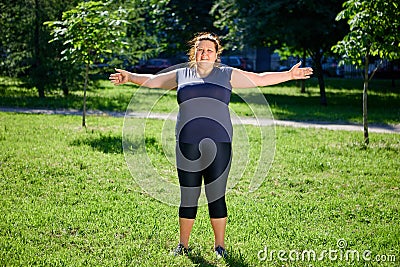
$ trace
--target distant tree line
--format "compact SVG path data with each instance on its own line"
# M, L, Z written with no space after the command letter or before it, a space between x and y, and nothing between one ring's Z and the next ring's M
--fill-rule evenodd
M186 43L196 31L211 31L221 35L228 49L239 49L245 46L265 46L284 51L303 59L311 57L320 88L322 106L327 104L322 68L322 58L334 54L352 62L365 62L364 55L352 53L345 47L360 47L367 34L380 35L374 42L384 42L386 46L372 46L375 52L368 54L368 58L375 57L391 59L399 58L399 9L396 1L338 0L271 0L267 1L251 0L215 0L193 1L171 0L114 0L106 1L50 0L1 0L0 7L2 11L0 19L0 53L1 59L0 74L10 76L25 76L40 97L45 97L45 92L52 89L61 89L66 96L71 88L79 88L77 81L82 81L85 73L84 63L71 56L79 47L73 47L71 42L63 38L62 31L68 31L68 27L57 27L57 23L43 24L47 21L60 22L65 21L67 11L93 3L102 3L101 7L105 13L98 13L106 16L118 10L120 16L119 20L128 22L123 25L110 24L106 25L109 31L124 31L117 40L112 40L102 49L97 50L110 53L99 55L95 50L91 50L92 63L100 63L105 59L115 59L114 66L121 66L125 61L132 65L141 58L146 58L160 54L171 55L185 52L187 48ZM373 25L379 29L373 32L363 32L359 39L348 37L356 28L351 23L357 18L362 21L367 21L371 12L378 21ZM90 35L94 44L100 44L102 36ZM82 40L90 34L81 29ZM384 53L389 47L391 52ZM120 46L121 41L127 46ZM356 27L366 27L360 24Z

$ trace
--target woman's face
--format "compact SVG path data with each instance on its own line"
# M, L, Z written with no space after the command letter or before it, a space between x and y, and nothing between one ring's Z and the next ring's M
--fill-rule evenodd
M212 63L216 62L217 58L215 43L209 40L200 40L196 46L195 55L196 62L212 62Z

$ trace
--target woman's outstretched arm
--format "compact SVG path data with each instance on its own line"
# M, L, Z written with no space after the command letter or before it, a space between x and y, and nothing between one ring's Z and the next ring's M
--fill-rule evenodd
M265 86L277 84L291 80L300 79L308 79L314 73L311 67L300 68L301 62L300 62L295 65L288 71L278 72L269 72L259 73L249 72L238 69L233 69L231 81L232 87L237 88L249 88L261 86Z
M174 70L167 72L159 74L143 74L133 73L120 69L115 69L116 73L110 75L109 80L116 85L124 84L130 82L138 85L147 87L152 88L159 88L168 90L173 89L177 87L176 78L176 71Z

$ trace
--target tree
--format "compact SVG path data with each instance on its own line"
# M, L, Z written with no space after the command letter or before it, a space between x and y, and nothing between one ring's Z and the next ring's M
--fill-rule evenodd
M394 1L378 0L371 1L367 0L348 0L343 4L344 9L337 15L337 20L342 20L346 19L350 27L350 32L331 49L341 55L345 61L360 67L364 67L363 111L364 142L367 146L369 142L368 127L368 122L367 101L369 81L373 78L375 72L379 66L379 64L373 72L369 72L370 59L374 56L383 59L391 60L400 58L400 18L399 3Z
M48 28L43 25L43 21L60 19L62 12L73 6L78 0L62 0L23 0L7 1L1 0L0 5L2 12L0 18L0 46L1 58L0 71L3 75L12 76L26 76L28 81L31 86L37 89L40 97L45 97L45 89L50 87L58 82L55 75L50 75L58 63L57 58L57 52L60 48L56 43L50 44L48 42L51 38Z
M231 41L253 46L269 46L273 48L280 48L285 47L294 55L304 58L308 55L312 57L314 64L315 72L318 78L322 105L327 105L322 67L322 60L323 56L331 52L329 48L344 36L346 28L343 23L336 22L335 18L341 7L342 1L332 0L324 0L320 1L312 0L304 0L300 1L284 0L259 1L255 0L222 0L217 2L213 8L213 13L216 17L216 24L219 28L228 30L227 38Z
M167 55L172 56L187 50L187 42L192 39L194 34L198 32L207 31L218 33L219 30L214 26L214 17L209 13L215 1L213 0L194 1L180 0L160 0L162 1L146 0L150 3L147 4L152 7L145 15L145 22L149 25L148 30L151 35L157 36L159 43L163 44L163 49Z
M97 61L103 61L105 56L110 55L114 52L120 52L129 46L124 40L126 33L126 26L128 22L122 18L126 17L127 11L120 7L114 11L110 2L105 3L101 2L90 1L81 3L76 7L63 13L62 21L51 21L44 23L51 28L53 37L52 41L61 41L66 49L62 51L63 59L75 63L84 64L85 73L83 107L82 126L86 126L85 118L86 114L86 93L88 81L89 67Z

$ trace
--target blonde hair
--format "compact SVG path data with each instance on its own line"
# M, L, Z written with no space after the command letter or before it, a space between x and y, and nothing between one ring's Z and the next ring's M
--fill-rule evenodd
M201 33L197 33L195 37L188 42L190 49L187 54L189 57L189 62L195 62L195 53L199 42L205 40L212 41L215 45L217 60L217 62L220 62L220 56L223 50L219 37L216 34L208 32L199 32Z

